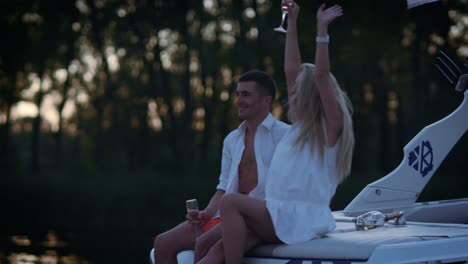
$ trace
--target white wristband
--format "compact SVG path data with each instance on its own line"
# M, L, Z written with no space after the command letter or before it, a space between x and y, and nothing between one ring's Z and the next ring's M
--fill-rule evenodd
M316 42L319 43L329 43L329 35L327 35L324 37L317 36L316 38Z

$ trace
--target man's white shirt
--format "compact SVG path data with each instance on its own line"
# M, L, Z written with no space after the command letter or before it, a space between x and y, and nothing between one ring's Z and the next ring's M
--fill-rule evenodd
M266 176L275 150L277 145L288 129L290 125L277 120L270 114L269 114L257 128L254 139L254 148L258 174L258 184L248 195L252 197L264 200L265 196L265 186ZM245 136L246 126L245 121L240 124L238 128L233 131L225 138L223 146L222 156L221 173L217 187L218 190L223 190L227 193L238 192L238 169L245 147Z

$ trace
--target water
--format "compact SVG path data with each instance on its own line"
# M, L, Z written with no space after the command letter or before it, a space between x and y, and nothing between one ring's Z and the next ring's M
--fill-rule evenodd
M95 263L91 261L79 256L71 251L67 243L58 236L55 231L51 230L46 234L45 238L34 240L31 236L21 235L15 235L0 237L0 264L8 263L9 264L88 264Z

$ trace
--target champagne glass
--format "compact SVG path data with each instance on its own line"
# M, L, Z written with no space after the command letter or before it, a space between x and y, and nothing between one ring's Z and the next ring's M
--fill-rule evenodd
M288 13L287 9L288 10L287 6L283 6L285 5L281 6L282 17L280 26L279 26L273 29L276 31L281 33L285 33L288 31L284 28L284 24Z
M192 215L196 215L198 212L198 206L197 199L191 199L186 201L186 207L187 213L191 214Z
M189 199L191 200L186 200L186 207L187 213L191 215L192 218L198 218L198 210L199 212L198 206L197 199ZM195 235L198 236L201 234L201 230L199 226L195 226L194 224L193 228L194 228Z

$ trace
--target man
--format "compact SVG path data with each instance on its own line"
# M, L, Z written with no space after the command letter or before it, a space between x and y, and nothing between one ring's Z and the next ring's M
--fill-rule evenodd
M240 126L226 137L223 144L222 161L220 180L215 193L206 208L193 217L189 214L185 215L187 220L174 228L157 236L154 242L154 256L157 264L177 263L177 254L182 251L195 248L195 262L201 259L221 237L221 231L219 225L219 209L221 198L225 193L235 192L263 199L265 178L276 146L287 130L288 125L273 118L270 112L272 103L276 93L276 85L273 79L263 71L254 70L246 73L240 77L236 91L237 95L235 103L239 117L243 121ZM202 231L197 231L199 226Z

